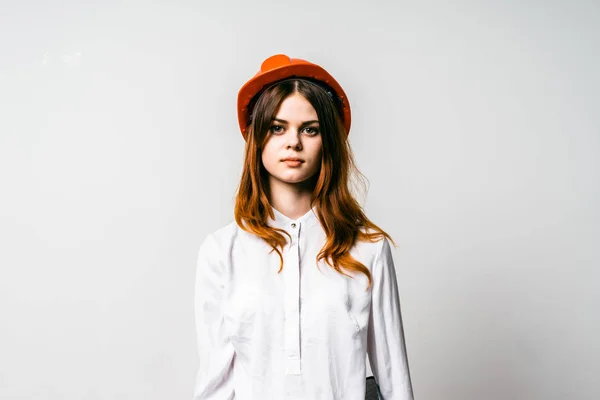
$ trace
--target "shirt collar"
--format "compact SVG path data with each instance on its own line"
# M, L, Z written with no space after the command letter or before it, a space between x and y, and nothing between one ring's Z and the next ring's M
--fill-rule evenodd
M284 229L289 229L294 222L300 226L308 227L312 226L318 222L317 211L317 206L315 205L312 209L300 217L296 219L292 219L286 216L273 207L271 205L271 208L274 214L274 219L269 217L268 220L268 225L274 227Z

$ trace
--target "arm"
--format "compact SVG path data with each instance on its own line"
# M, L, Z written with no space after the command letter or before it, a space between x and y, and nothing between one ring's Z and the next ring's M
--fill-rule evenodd
M405 344L398 289L394 264L389 241L384 237L374 261L372 270L373 280L372 296L368 335L367 350L372 371L380 390L383 400L414 400Z
M230 400L235 398L233 382L233 367L235 352L223 327L222 304L224 297L225 281L223 273L223 263L219 260L218 246L213 237L209 234L200 247L198 254L195 287L195 317L197 341L199 360L199 368L197 372L193 400Z

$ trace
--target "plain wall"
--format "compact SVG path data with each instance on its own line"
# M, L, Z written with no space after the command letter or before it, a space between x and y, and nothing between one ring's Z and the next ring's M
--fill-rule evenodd
M283 53L320 64L336 77L348 94L353 113L350 137L358 166L370 182L363 204L369 217L400 244L394 252L415 398L419 400L556 399L599 399L600 363L600 255L600 161L600 4L592 1L490 1L486 2L414 1L201 2L197 1L45 2L39 1L0 1L0 399L127 400L191 399L198 359L193 318L193 287L197 249L206 235L233 219L233 197L241 171L244 142L237 126L236 93L270 54Z

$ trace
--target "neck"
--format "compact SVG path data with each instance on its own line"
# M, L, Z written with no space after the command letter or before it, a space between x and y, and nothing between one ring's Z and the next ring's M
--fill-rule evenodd
M314 187L314 183L307 181L299 183L291 183L283 182L271 177L269 181L269 200L271 205L279 212L291 219L296 219L307 213L311 208L311 199Z

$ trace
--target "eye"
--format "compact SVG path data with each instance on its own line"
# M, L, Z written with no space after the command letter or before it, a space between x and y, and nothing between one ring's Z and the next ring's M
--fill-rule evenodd
M278 125L273 125L270 127L270 131L276 134L278 133L282 133L284 129L284 126ZM310 136L314 136L318 134L319 133L319 129L315 127L307 127L303 129L306 130L309 135Z
M318 134L319 133L319 129L314 127L308 127L305 129L310 130L312 130L312 133L309 133L310 136L314 136Z
M278 133L282 131L280 130L276 130L279 128L284 128L280 125L272 125L270 128L271 132L276 133Z

